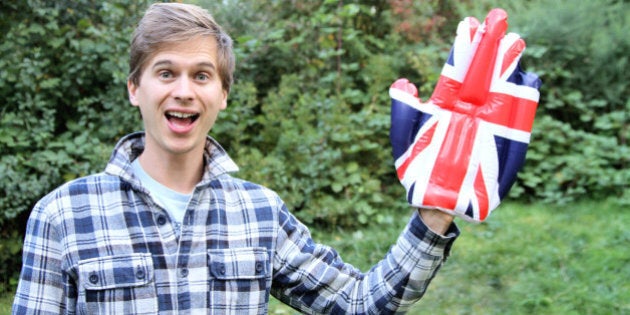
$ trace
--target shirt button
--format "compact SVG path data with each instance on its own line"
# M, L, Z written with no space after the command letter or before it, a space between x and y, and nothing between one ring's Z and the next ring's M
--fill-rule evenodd
M218 274L225 275L226 271L225 265L224 264L220 264L219 267L218 272L220 273Z
M164 225L166 222L166 217L163 215L159 215L157 218L157 223L160 225Z
M183 277L187 277L189 273L189 270L186 268L181 268L180 271L180 276Z
M255 265L255 267L256 273L260 273L262 272L264 268L262 267L264 267L262 263L261 262L257 262Z
M98 274L97 276L95 273L92 273L89 277L89 282L93 284L97 284L99 280Z
M143 269L139 269L137 270L135 275L137 279L141 279L140 280L145 278L145 273Z

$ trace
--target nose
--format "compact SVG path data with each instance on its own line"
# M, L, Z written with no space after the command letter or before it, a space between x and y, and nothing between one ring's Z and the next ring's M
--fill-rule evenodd
M182 76L177 81L172 92L173 97L177 100L181 102L189 102L193 100L194 93L193 90L193 85L192 87L193 82L191 82L189 78Z

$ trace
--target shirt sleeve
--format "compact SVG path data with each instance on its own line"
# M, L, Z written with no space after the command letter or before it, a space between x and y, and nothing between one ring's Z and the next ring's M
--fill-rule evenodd
M40 202L34 208L28 221L23 250L23 263L20 277L12 309L12 314L63 314L67 312L66 306L69 300L67 294L70 285L65 274L62 270L62 246L58 224L54 224L50 215L45 212Z
M383 259L368 272L363 273L349 264L345 264L334 249L314 242L307 228L284 209L280 217L282 235L278 238L277 251L274 260L274 270L272 294L285 303L305 313L312 314L386 314L403 313L422 297L432 279L448 256L452 244L460 233L455 224L451 225L444 237L434 233L424 224L416 211L394 245Z

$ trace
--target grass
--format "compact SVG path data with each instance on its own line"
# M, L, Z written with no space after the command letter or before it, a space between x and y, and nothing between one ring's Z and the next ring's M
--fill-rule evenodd
M7 295L0 296L0 314L3 315L7 314L11 314L11 306L13 299L13 294L5 294Z
M508 205L496 211L486 224L479 225L461 224L462 236L454 246L452 256L434 282L425 297L417 306L416 310L436 314L630 314L630 229L630 212L609 202L588 202L563 206L533 205Z
M611 201L597 202L592 201L559 206L540 204L531 205L510 203L502 205L483 225L458 221L462 234L453 247L451 256L429 288L425 296L409 314L630 314L630 212ZM383 257L406 223L408 216L401 214L386 224L353 231L340 229L324 230L313 230L313 237L318 241L332 246L340 252L344 260L363 270L367 270ZM269 313L273 315L293 315L297 312L272 299ZM0 314L9 314L12 295L0 297Z
M453 247L451 256L436 277L425 295L408 314L623 314L630 314L630 211L616 205L613 200L601 202L590 201L558 206L539 204L503 204L485 223L477 224L458 221L462 234ZM402 215L391 224L376 226L356 231L313 231L314 238L318 241L335 247L347 261L366 271L385 254L406 222L407 216ZM288 308L271 303L270 314L297 314Z

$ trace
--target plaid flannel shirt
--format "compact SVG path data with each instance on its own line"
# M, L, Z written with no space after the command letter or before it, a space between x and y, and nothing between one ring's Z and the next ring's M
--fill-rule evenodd
M205 174L195 189L178 236L167 213L155 203L149 191L132 175L130 162L143 150L144 133L136 133L123 138L117 146L104 172L69 182L47 195L34 207L27 227L21 276L13 307L15 314L266 314L270 293L303 313L366 314L402 312L421 296L448 254L449 248L459 232L453 224L446 239L432 233L415 214L387 256L366 274L342 261L333 249L313 242L306 227L290 214L278 196L269 189L228 175L238 168L214 139L208 138L205 155Z

